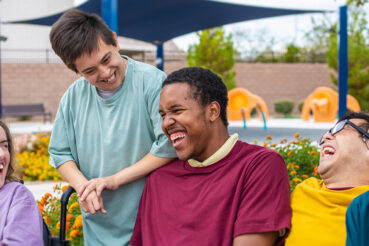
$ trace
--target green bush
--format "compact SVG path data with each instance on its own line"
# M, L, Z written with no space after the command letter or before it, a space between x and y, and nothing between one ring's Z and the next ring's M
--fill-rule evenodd
M282 99L284 100L280 100L274 103L274 107L276 112L279 113L286 115L290 115L292 111L294 106L294 102L292 100L286 99Z
M300 100L302 101L299 101L298 105L298 109L299 113L301 113L303 108L304 102L304 100Z

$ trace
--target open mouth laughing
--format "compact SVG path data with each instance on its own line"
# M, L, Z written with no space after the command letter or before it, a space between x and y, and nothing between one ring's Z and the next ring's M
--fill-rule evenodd
M101 82L109 84L111 84L115 83L116 79L116 71L107 79L105 79L101 80Z

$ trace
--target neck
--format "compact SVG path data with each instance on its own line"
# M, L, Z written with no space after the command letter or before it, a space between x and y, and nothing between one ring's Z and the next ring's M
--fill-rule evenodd
M202 158L196 161L204 162L202 161L204 161L211 156L220 148L221 148L228 139L230 137L228 133L227 128L222 124L223 125L216 124L218 125L213 126L211 133L209 136L212 136L207 140L209 148L206 155Z

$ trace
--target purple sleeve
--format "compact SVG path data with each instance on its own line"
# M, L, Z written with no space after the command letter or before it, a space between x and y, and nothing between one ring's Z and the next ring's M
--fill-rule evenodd
M264 150L256 156L252 162L245 178L241 201L237 217L235 224L234 237L244 234L257 233L276 231L285 228L289 229L291 221L290 194L289 179L285 163L282 157L277 153L273 151L269 151Z
M5 224L3 230L3 236L0 245L30 245L34 246L43 245L42 223L42 219L40 214L38 208L37 204L31 192L23 185L15 186L14 193L8 195L13 195L12 200L10 204Z

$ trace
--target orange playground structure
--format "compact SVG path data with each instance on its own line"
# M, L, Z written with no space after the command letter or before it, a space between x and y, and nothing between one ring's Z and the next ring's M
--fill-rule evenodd
M302 120L307 121L310 119L310 111L312 111L314 122L334 122L336 118L338 111L338 93L332 89L328 87L318 87L314 92L309 95L304 102L304 103L301 115ZM356 111L356 112L360 111L360 106L356 99L352 95L347 95L347 109L352 111Z
M245 89L241 88L236 88L229 91L228 94L229 101L227 109L227 115L229 121L242 121L244 116L248 120L249 120L253 108L256 108L259 115L259 120L263 121L262 113L263 115L264 113L265 119L268 119L268 110L266 104L262 98L252 93Z

